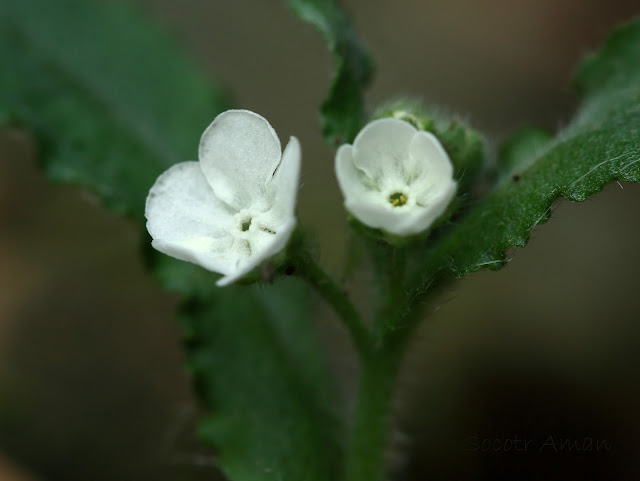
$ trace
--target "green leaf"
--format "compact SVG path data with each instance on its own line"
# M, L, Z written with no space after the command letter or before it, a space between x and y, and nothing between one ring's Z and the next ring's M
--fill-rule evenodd
M27 127L40 147L40 161L49 178L78 184L95 191L109 209L132 216L142 228L145 197L157 176L173 163L196 158L199 136L216 115L226 108L224 96L154 27L127 3L78 0L4 0L0 5L0 60L6 75L0 75L0 119ZM259 291L252 287L216 289L214 275L196 266L157 253L145 242L144 255L161 284L185 296L179 315L186 332L189 365L201 398L210 414L201 433L218 448L221 468L237 481L274 480L292 481L333 479L341 457L335 444L337 424L328 406L333 406L331 385L313 330L308 303L299 301L310 297L299 285L284 283Z
M41 0L4 0L0 5L0 57L5 75L0 76L0 117L29 127L41 147L43 167L51 179L84 185L95 191L110 209L133 216L142 223L146 194L158 175L173 163L196 158L199 137L210 121L226 107L225 99L163 35L124 3L114 2L108 5L91 1L67 0L52 2Z
M516 180L520 175L517 171L525 171L536 159L536 153L541 153L549 144L553 140L553 136L545 130L535 127L524 127L517 131L500 146L500 151L498 157L498 168L500 179L509 176L515 176Z
M573 201L583 201L600 190L608 183L616 180L630 182L640 182L640 21L636 20L617 29L602 48L586 60L577 77L578 90L582 95L582 106L573 122L553 140L549 141L538 134L537 141L532 141L531 132L523 136L521 132L502 153L514 156L516 168L514 175L503 179L483 202L462 219L455 219L448 232L437 238L427 259L418 265L413 282L415 298L424 294L433 282L466 275L481 268L500 269L507 262L506 251L510 246L525 247L533 229L548 219L555 202L564 197ZM528 159L521 148L528 143L530 149Z
M220 446L220 463L231 480L292 480L324 481L336 478L340 457L336 441L339 437L337 422L326 414L331 401L330 394L318 380L326 377L324 366L317 362L320 358L305 302L293 303L291 297L293 292L299 300L308 297L308 291L295 282L281 282L266 293L247 297L247 288L229 288L214 302L191 301L183 308L181 319L188 333L187 340L189 363L200 397L215 414L203 425L202 434L213 446Z
M359 40L352 22L336 0L289 0L290 8L303 20L313 25L325 38L334 57L335 71L329 93L321 108L321 118L323 126L323 134L328 142L335 145L351 142L365 123L365 113L363 91L368 85L372 77L373 63L371 56Z

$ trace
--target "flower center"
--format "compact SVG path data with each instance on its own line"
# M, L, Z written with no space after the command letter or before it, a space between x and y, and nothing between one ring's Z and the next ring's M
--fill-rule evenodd
M395 207L399 207L404 205L407 203L408 197L404 193L398 192L394 192L396 193L391 194L388 199L392 206Z
M243 232L247 232L251 226L251 217L246 217L240 221L240 230Z
M245 218L241 223L241 230L244 232L248 231L251 225L252 221L253 220L249 217L247 218Z

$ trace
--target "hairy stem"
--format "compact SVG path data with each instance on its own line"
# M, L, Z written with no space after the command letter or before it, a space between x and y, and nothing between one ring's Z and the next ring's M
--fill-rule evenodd
M398 327L395 323L399 307L404 304L406 295L403 290L404 283L406 255L403 249L386 244L375 245L371 252L375 271L375 276L378 286L376 295L379 301L377 312L372 331L375 345L379 345L384 342L389 330L393 330Z
M369 355L361 359L361 374L355 409L355 415L346 462L345 481L382 481L385 477L387 465L386 451L392 422L391 415L399 367L409 340L409 336L394 336L399 329L397 311L404 302L404 293L402 289L404 277L404 252L387 245L376 244L371 250L378 286L376 295L379 301L373 327L372 335L374 346Z
M381 481L385 478L386 458L385 453L388 443L388 437L391 426L391 415L398 370L404 349L392 349L388 350L376 350L368 357L363 360L354 421L346 462L345 481Z
M369 332L362 322L361 317L344 291L334 282L332 278L319 267L316 262L311 260L298 264L297 275L302 278L312 286L332 307L348 331L355 346L361 358L367 356L371 348L371 344Z

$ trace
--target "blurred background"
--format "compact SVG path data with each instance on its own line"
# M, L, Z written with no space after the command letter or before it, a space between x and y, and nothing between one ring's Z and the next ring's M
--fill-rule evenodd
M637 298L638 293L640 185L613 184L584 204L559 204L549 223L535 229L528 249L511 251L512 262L499 273L479 272L444 294L420 332L406 361L396 408L398 427L389 455L398 479L640 479L640 465L635 457L640 447L640 331ZM141 239L133 224L104 212L93 197L74 187L47 184L35 166L35 150L24 133L0 129L0 480L219 480L214 458L192 435L198 411L182 363L180 331L173 318L178 299L161 291L145 272L137 255ZM362 37L377 58L378 71L368 97L372 106L398 94L411 94L462 115L497 142L517 127L534 123L554 130L568 122L576 102L570 90L570 77L581 57L601 42L612 27L640 13L637 0L484 0L347 0ZM345 223L341 197L333 176L333 152L321 139L316 112L329 86L331 59L319 34L292 16L283 1L135 0L172 35L210 76L225 83L235 95L234 107L252 109L268 118L283 140L295 134L304 146L300 217L318 236L322 261L336 273L344 256ZM343 386L349 386L353 372L347 346L332 317L326 314L327 350Z

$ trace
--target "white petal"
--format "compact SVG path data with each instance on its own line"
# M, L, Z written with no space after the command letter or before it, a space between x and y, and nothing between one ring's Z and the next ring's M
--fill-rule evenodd
M217 285L226 285L244 276L285 247L296 224L294 213L301 159L300 145L297 139L292 138L282 156L278 138L270 124L262 117L247 110L234 110L219 115L203 134L200 146L200 162L186 162L173 167L162 175L151 190L147 202L146 215L148 220L147 227L153 238L153 247L176 258L192 262L224 275Z
M396 211L401 208L394 208L381 194L371 195L366 198L349 198L345 199L345 208L361 222L369 227L382 229L388 232L394 233L398 228L399 224L403 223L406 219L406 211L409 209L403 206L404 214Z
M224 273L233 268L233 264L225 253L234 241L228 233L226 228L233 219L226 205L217 199L205 178L198 162L182 162L170 168L157 179L147 198L145 212L147 220L147 228L153 239L153 247L167 255L198 264L212 271Z
M365 173L357 168L354 163L353 154L353 146L345 144L338 149L335 160L335 171L339 186L345 199L362 199L369 191L377 189L372 180L367 177Z
M415 163L420 172L419 176L414 181L417 187L424 188L444 184L453 177L453 167L448 155L436 137L432 133L421 131L415 134L411 140L409 147L409 154L411 158Z
M430 199L430 203L425 207L413 204L395 208L381 197L358 200L346 200L345 207L360 221L369 227L378 228L390 233L401 236L415 235L428 229L446 210L456 191L456 182L450 182L445 189L437 196Z
M280 252L286 245L296 225L295 208L298 187L301 157L301 151L299 141L292 136L284 151L281 162L268 185L268 190L274 191L275 201L273 207L269 210L254 217L252 221L247 239L251 253L250 257L244 259L236 265L236 270L218 281L220 287L231 283L242 277L271 257Z
M366 173L369 177L379 183L380 187L384 188L388 181L393 183L404 182L409 176L408 170L409 146L412 138L417 130L407 122L401 120L389 118L384 118L372 122L366 125L355 138L353 146L354 150L353 154L355 166Z
M301 160L301 150L299 141L292 136L282 156L282 160L267 187L269 191L273 191L275 198L274 206L269 210L253 217L246 241L251 253L249 257L240 260L236 265L234 271L218 281L216 285L225 286L239 279L279 252L284 249L296 225L295 210L295 204L297 195Z
M252 206L265 201L264 190L267 183L271 178L281 159L281 145L276 133L267 120L255 113L245 110L229 110L217 116L203 134L199 145L199 158L202 170L217 197L238 210Z
M257 267L269 258L279 253L286 245L296 225L295 210L295 203L297 195L301 156L300 144L296 138L292 137L282 156L282 160L267 189L275 191L275 201L273 207L269 210L253 217L251 223L246 240L251 253L249 257L240 259L236 264L233 272L224 277L216 283L220 286L225 286L239 279Z
M230 272L224 277L217 281L217 286L225 286L230 284L241 278L259 266L268 259L281 251L286 245L295 226L295 218L289 222L279 226L279 231L275 235L264 232L259 233L251 237L251 257L244 259L239 259L236 263L232 272Z
M414 226L409 227L408 233L412 234L420 232L430 227L439 217L443 215L449 205L454 197L457 190L457 183L451 179L440 186L437 192L419 199L420 207L419 213L414 220Z
M282 159L269 184L269 190L274 191L275 202L272 208L273 215L280 220L278 224L287 222L294 218L294 214L300 174L301 156L301 149L299 141L296 137L291 137L282 155Z

